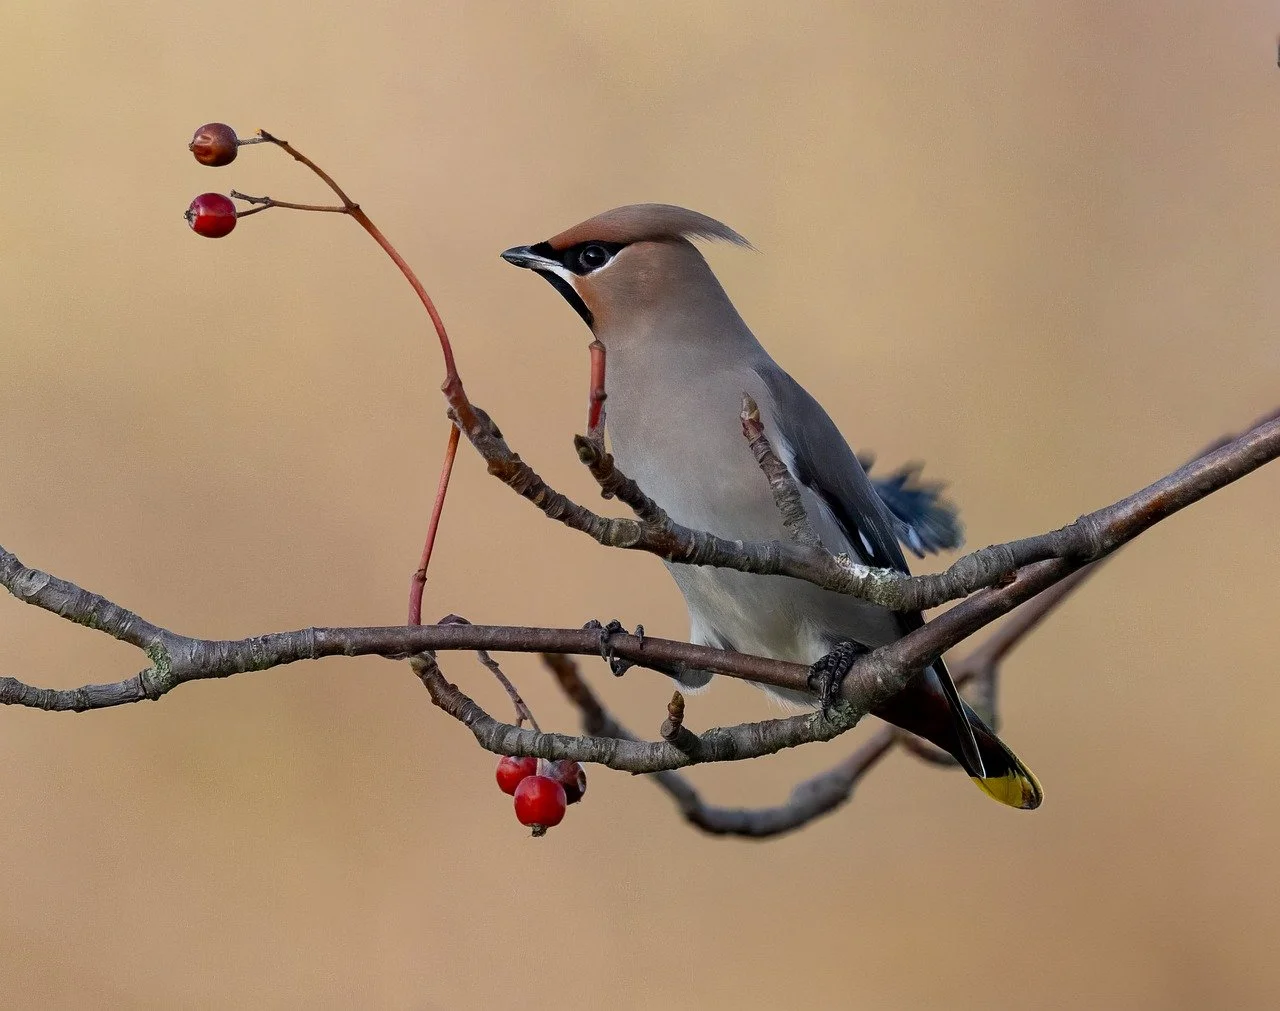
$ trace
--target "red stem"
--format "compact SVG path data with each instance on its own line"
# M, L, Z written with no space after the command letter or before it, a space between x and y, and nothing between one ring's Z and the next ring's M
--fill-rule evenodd
M587 437L597 442L603 443L604 403L607 397L605 390L606 366L606 353L604 345L594 339L589 346L590 360L590 381Z
M462 424L471 424L474 419L456 365L450 340L442 319L433 301L412 269L392 244L363 211L326 172L286 141L277 138L264 130L258 130L260 139L275 145L306 166L332 190L342 203L341 208L283 204L272 200L268 205L285 206L307 210L341 210L355 219L392 260L416 293L432 322L440 345L445 367L445 378L441 388ZM420 564L412 577L408 608L408 624L415 625L421 624L421 610L427 570L433 550L459 440L459 428L451 426L450 432Z
M432 511L419 566L412 577L408 611L408 625L421 625L421 610L427 572L432 554L459 441L460 432L456 425L451 425Z
M439 341L447 375L441 389L446 389L454 385L461 386L450 341L443 321L428 293L411 268L390 242L357 205L351 205L350 213L383 249L401 271L416 293L431 319Z
M275 137L266 131L258 130L261 138L276 145L313 171L340 199L346 212L352 216L380 246L397 266L416 293L432 321L441 347L447 377L441 387L447 391L456 388L461 391L461 381L457 371L451 344L444 324L431 298L412 269L389 241L355 202L351 200L330 176L310 159L298 151L288 142Z

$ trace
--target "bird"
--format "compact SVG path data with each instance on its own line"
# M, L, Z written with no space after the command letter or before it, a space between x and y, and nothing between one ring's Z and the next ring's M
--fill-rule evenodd
M613 208L534 244L511 247L500 255L511 264L532 270L552 284L602 344L607 357L605 426L614 460L676 523L729 539L768 541L788 538L770 488L740 430L743 396L755 399L766 432L800 492L807 519L825 548L863 564L909 572L899 539L917 552L944 544L949 534L934 508L931 524L914 524L922 499L897 495L898 514L889 508L826 409L772 358L737 310L694 241L721 241L751 247L737 231L709 216L676 205L647 203ZM767 689L801 707L826 704L858 654L894 641L924 624L920 612L898 612L790 577L667 562L688 609L692 642L811 666L810 692ZM941 657L912 678L902 690L872 713L950 753L987 795L1016 809L1036 809L1044 796L1039 781L960 696ZM682 671L674 676L687 689L703 688L713 676L707 671ZM894 479L880 488L893 501Z

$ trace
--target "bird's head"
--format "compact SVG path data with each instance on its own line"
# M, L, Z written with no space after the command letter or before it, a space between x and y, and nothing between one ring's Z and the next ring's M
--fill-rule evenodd
M512 264L534 270L551 283L606 346L621 335L660 320L665 314L694 312L700 306L729 304L726 295L691 239L722 240L749 247L749 243L733 229L710 217L672 204L635 204L609 210L534 245L512 247L500 255Z

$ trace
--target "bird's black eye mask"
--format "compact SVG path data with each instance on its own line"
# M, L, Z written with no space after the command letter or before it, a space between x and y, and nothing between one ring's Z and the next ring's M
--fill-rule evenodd
M529 252L543 258L558 262L568 271L579 276L585 276L608 264L625 245L624 243L593 242L582 243L557 251L547 241L529 247ZM589 328L594 329L594 317L570 282L555 272L534 267L536 271L557 290L584 321Z
M580 276L585 276L608 264L626 244L596 241L582 243L557 251L546 241L530 247L530 252L542 257L559 262L567 270Z

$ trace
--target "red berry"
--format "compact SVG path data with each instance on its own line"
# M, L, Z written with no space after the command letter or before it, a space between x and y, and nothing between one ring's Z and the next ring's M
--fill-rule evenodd
M581 800L586 791L587 779L585 771L579 762L570 760L562 760L550 764L550 771L546 774L561 784L565 791L567 804L573 804Z
M532 775L522 780L517 787L514 796L514 806L517 819L523 824L532 827L535 837L544 834L547 828L554 827L563 819L567 804L565 790L559 782L546 776Z
M236 159L238 151L238 139L234 130L229 125L214 122L204 125L196 131L189 145L189 149L201 164L215 167L229 164Z
M517 786L526 778L535 774L537 769L537 759L532 757L520 757L504 756L498 763L495 777L498 785L503 792L510 795L515 793Z
M218 238L229 234L235 227L237 218L235 206L231 199L220 193L205 193L194 199L184 215L190 226L196 233L205 237Z

